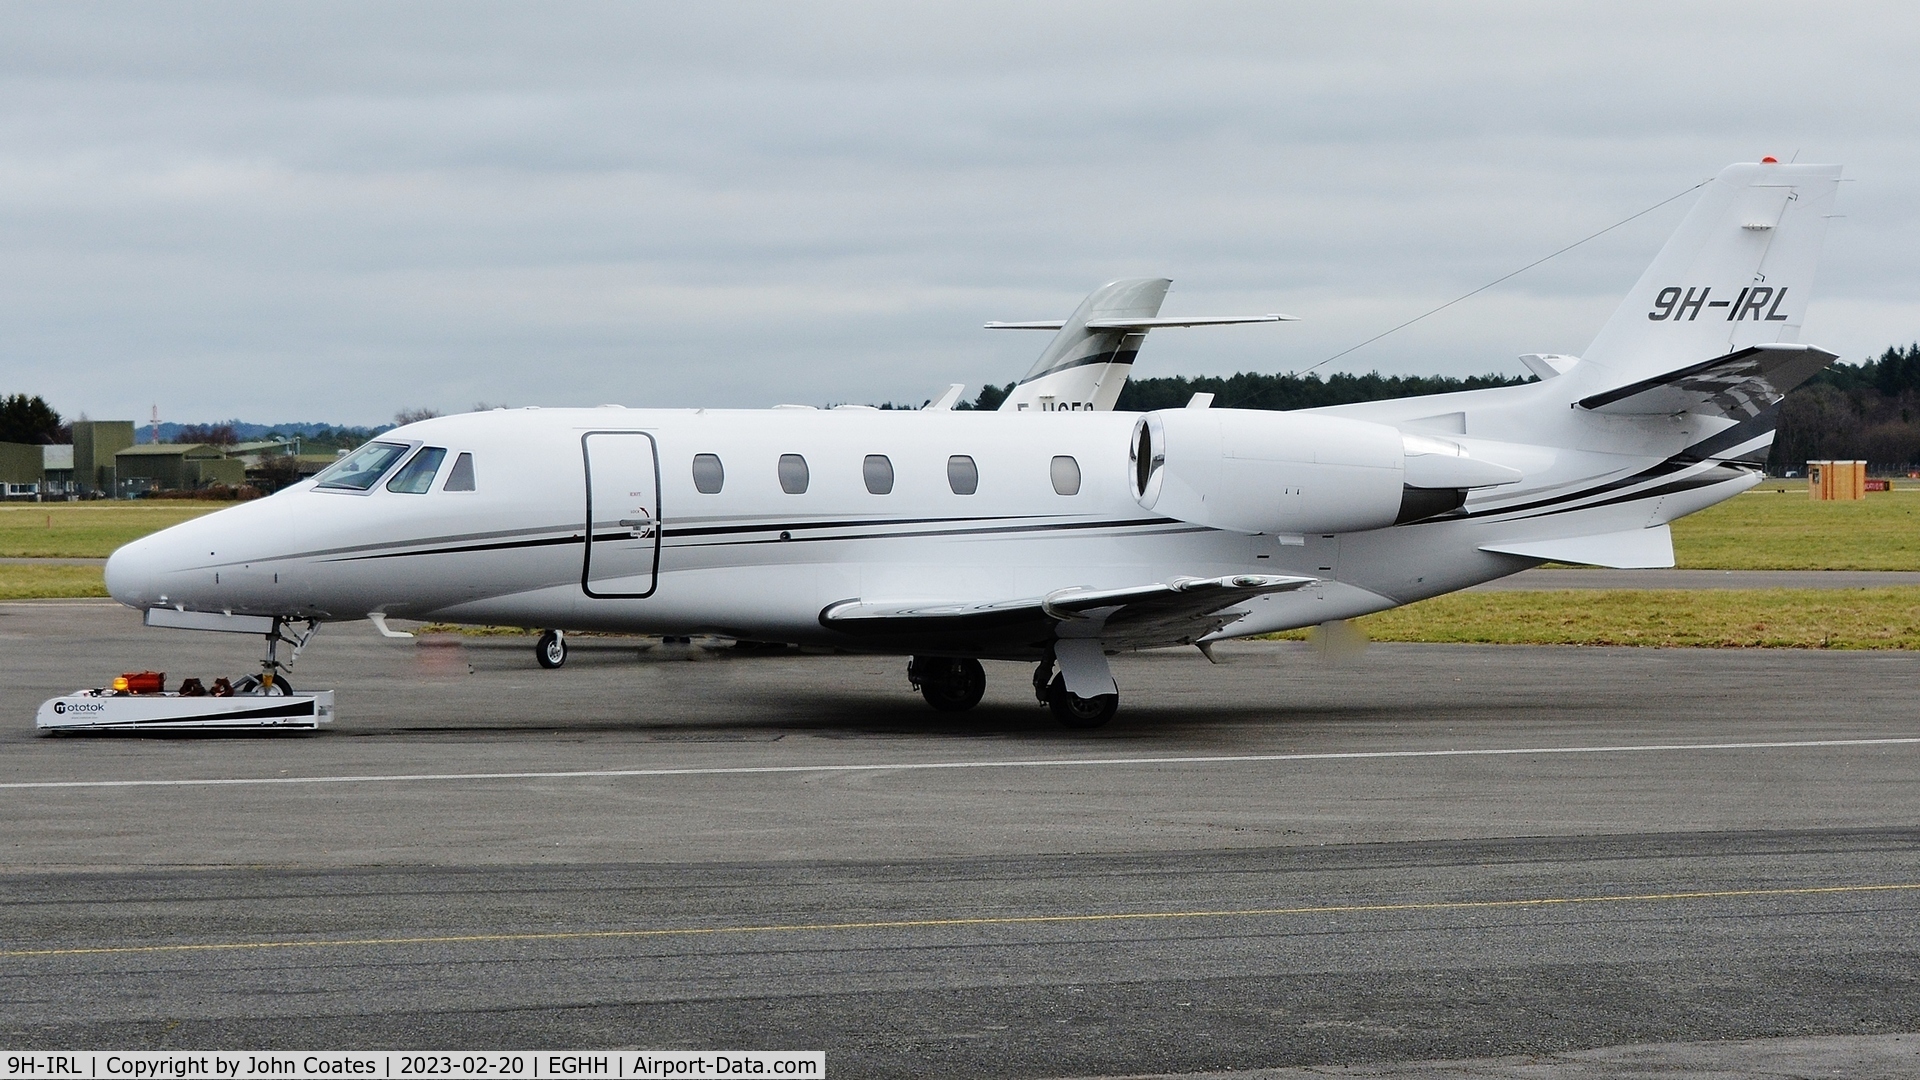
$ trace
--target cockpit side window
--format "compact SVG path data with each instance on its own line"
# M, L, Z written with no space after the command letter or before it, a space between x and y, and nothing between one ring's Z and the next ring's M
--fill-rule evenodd
M402 467L386 485L390 492L419 494L428 492L447 452L445 448L435 447L423 447Z
M442 488L443 491L475 491L475 476L472 453L462 452L457 457Z
M367 492L409 448L407 444L372 441L328 468L316 477L317 488Z

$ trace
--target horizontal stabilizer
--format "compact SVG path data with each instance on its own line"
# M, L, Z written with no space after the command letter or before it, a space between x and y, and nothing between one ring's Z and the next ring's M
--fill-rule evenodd
M1766 343L1750 346L1716 358L1581 399L1580 408L1616 415L1664 415L1695 411L1742 421L1758 415L1833 361L1837 355L1811 346L1785 343Z
M1675 563L1669 527L1663 524L1655 527L1608 534L1535 540L1502 542L1480 545L1480 550L1566 563L1615 568L1671 568Z
M1266 323L1284 321L1300 321L1299 317L1274 313L1261 315L1227 316L1201 316L1128 319L1123 318L1090 320L1085 324L1090 330L1136 330L1143 331L1158 328Z
M1149 330L1157 328L1266 323L1284 321L1300 321L1300 317L1283 314L1271 313L1259 315L1171 317L1128 319L1124 318L1087 320L1084 324L1090 330ZM1065 326L1067 320L1038 320L1017 322L997 321L985 323L983 328L992 329L1037 330L1059 330Z
M1294 590L1316 583L1315 578L1272 575L1236 575L1216 578L1176 578L1168 582L1108 590L1067 588L1041 596L994 602L870 602L854 599L830 605L819 616L827 628L857 636L924 641L933 639L960 640L989 632L997 639L1039 644L1061 637L1099 637L1104 641L1167 644L1191 642L1236 619L1221 612L1260 595ZM1063 636L1058 629L1065 623L1077 624Z

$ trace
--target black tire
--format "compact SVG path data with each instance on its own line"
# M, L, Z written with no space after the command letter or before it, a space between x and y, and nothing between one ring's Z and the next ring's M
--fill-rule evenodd
M567 647L564 636L560 631L550 629L543 632L535 645L535 655L540 666L547 669L557 669L563 666L567 657Z
M970 658L915 658L910 662L910 677L917 683L926 702L937 711L947 713L965 712L976 706L984 695L986 680L984 669L978 661Z
M275 674L271 686L264 685L260 676L248 675L233 687L234 696L290 696L295 692L290 682L283 675Z
M1078 697L1066 689L1064 676L1056 675L1048 687L1048 705L1062 726L1072 729L1093 729L1105 725L1117 712L1118 694L1099 695L1091 698Z

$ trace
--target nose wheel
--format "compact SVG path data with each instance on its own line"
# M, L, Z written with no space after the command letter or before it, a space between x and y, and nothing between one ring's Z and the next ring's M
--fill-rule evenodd
M543 632L536 644L535 651L536 658L541 667L548 669L557 669L563 666L567 657L567 645L562 631L550 629Z
M973 708L982 699L986 685L984 669L978 661L970 658L912 657L908 669L909 681L935 710L948 713L964 712Z

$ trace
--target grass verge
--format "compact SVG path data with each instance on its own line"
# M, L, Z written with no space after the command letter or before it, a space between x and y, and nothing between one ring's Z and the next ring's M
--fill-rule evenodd
M89 597L104 597L108 595L104 585L102 568L98 566L62 564L44 565L18 564L0 564L0 600L39 599Z
M1573 590L1542 592L1456 593L1355 620L1355 624L1371 641L1398 642L1673 647L1758 648L1920 649L1920 587L1837 590ZM1305 630L1274 636L1301 640Z
M1675 522L1672 527L1677 565L1682 568L1715 569L1854 570L1920 570L1920 492L1900 491L1874 494L1858 502L1812 502L1803 489L1749 492Z
M105 558L121 545L167 527L235 504L180 501L133 502L104 501L83 503L22 503L0 506L0 558Z

